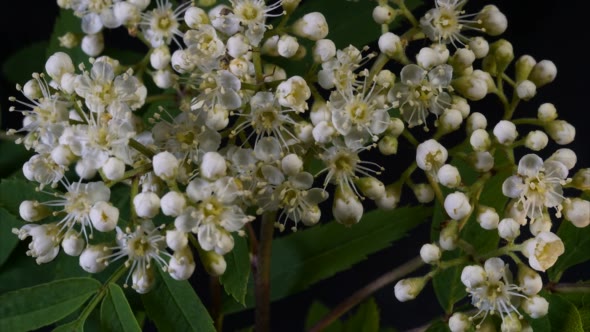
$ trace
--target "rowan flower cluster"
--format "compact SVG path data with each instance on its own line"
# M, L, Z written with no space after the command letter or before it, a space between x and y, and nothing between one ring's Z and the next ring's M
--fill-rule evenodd
M477 328L493 314L501 318L503 331L527 325L523 312L534 319L546 315L549 303L539 294L543 286L540 274L554 265L566 248L553 227L564 221L581 228L590 225L590 202L578 197L580 192L590 190L589 168L572 173L577 161L575 152L565 147L546 153L547 146L570 144L575 138L575 127L558 117L554 104L540 104L537 118L517 118L519 102L536 102L536 91L554 80L558 71L552 62L523 55L516 62L512 43L498 38L507 28L506 16L492 4L473 14L464 13L465 0L439 0L418 20L397 2L379 1L373 12L373 20L384 29L376 50L350 45L339 49L329 37L329 26L323 13L311 12L289 22L300 1L229 0L229 4L207 8L180 1L178 6L167 0L57 1L82 19L81 49L89 56L87 64L76 64L65 52L57 52L46 61L45 70L17 88L24 97L10 98L24 117L23 126L10 132L35 155L23 165L23 175L53 199L22 201L19 212L26 224L14 231L22 241L31 237L28 254L40 264L52 261L60 252L77 257L83 270L96 274L121 259L129 269L127 281L138 293L148 293L155 283L154 269L159 267L178 280L188 279L195 271L197 256L210 274L222 275L226 268L224 256L232 251L236 236L247 236L253 222L263 215L271 217L280 231L316 225L329 210L336 221L349 227L361 221L366 207L374 203L379 209L393 209L400 203L402 188L408 186L422 205L436 200L444 215L437 241L423 245L419 255L433 269L425 276L403 279L395 287L395 296L401 301L414 300L428 281L445 268L462 267L461 280L475 310L454 313L448 324L453 332ZM117 59L105 56L103 30L124 27L148 46L144 59L135 66L123 66ZM402 141L415 150L415 162L394 181L380 176L389 163L400 162L395 156ZM505 196L502 205L484 206L479 199L491 176L506 174L498 191ZM482 235L498 234L497 249L479 253L464 231L474 223ZM492 123L476 101L495 95L505 110L502 120ZM314 61L308 71L293 75L274 63L303 61L308 53ZM389 32L389 23L403 15L415 26L406 35ZM461 130L466 132L465 143L456 148L445 145L444 135ZM432 43L409 55L407 44L422 38ZM475 181L466 181L463 163L478 175ZM415 130L428 131L429 138L419 143L414 136ZM63 46L75 47L74 36L68 34L61 39ZM463 254L459 260L445 259L449 250ZM128 193L123 200L113 192L121 187ZM372 161L372 151L381 154L382 164ZM399 63L399 74L387 68L389 63ZM517 279L512 278L511 266L517 266Z

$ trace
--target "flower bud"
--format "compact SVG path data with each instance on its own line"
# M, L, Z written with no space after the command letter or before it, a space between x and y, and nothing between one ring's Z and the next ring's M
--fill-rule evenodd
M155 193L151 192L142 192L135 196L133 200L134 209L139 217L148 219L153 218L158 214L160 207L160 199Z
M577 189L581 190L586 191L590 190L590 168L584 168L586 169L581 169L576 173L572 179L572 186Z
M523 100L527 101L533 98L536 94L537 87L536 87L534 83L528 80L525 80L521 82L516 86L516 93L518 97L519 98Z
M463 76L456 79L452 82L454 88L464 97L473 101L477 101L483 99L487 95L488 91L488 86L487 82L483 80L472 75L467 76Z
M478 112L473 112L475 113L471 113L471 114L467 120L467 124L466 129L468 134L470 134L479 129L486 129L487 125L487 118L482 114Z
M417 184L412 188L418 202L423 203L429 203L433 201L435 196L433 188L428 184L426 183L419 183L421 184Z
M499 224L499 216L495 209L491 207L483 206L479 205L478 212L476 219L477 221L483 229L490 230L497 229Z
M87 160L82 159L77 161L75 168L76 173L80 178L85 179L89 179L93 178L96 174L97 173L97 169Z
M140 13L141 9L137 6L128 1L122 2L117 2L113 4L113 15L115 19L114 23L118 25L134 26L134 25L138 24L141 19L141 15Z
M163 89L167 89L173 86L176 82L177 78L172 71L165 69L167 70L158 70L153 72L152 74L152 78L154 82L155 85L159 88Z
M328 34L329 28L324 15L318 12L313 12L305 15L300 19L294 23L293 28L293 32L298 36L306 38L315 41L325 38Z
M207 251L199 250L199 255L204 268L209 275L214 276L219 276L223 275L226 270L227 265L223 255L218 254L214 251Z
M289 176L293 176L299 173L303 170L303 162L299 156L297 154L291 153L284 157L281 161L281 168L284 173Z
M489 135L487 131L483 129L478 129L474 131L473 132L470 137L470 143L474 151L482 152L483 151L488 151L491 145L491 141Z
M317 143L324 144L330 142L335 134L336 133L334 128L327 122L329 121L322 121L319 123L313 128L312 133L314 139Z
M36 222L41 220L51 215L52 211L44 205L40 204L38 201L24 200L19 206L19 214L22 219L28 222Z
M336 55L336 47L333 41L329 39L319 39L315 44L312 50L313 58L316 63L321 63L326 62L331 59Z
M539 151L543 149L547 146L549 138L548 137L543 131L535 130L537 131L530 131L525 140L525 146L530 149L534 151Z
M339 187L336 190L336 191L332 209L333 214L336 221L346 226L351 226L359 222L364 212L363 205L355 194L350 191L352 190Z
M502 322L500 327L502 332L521 332L522 330L522 325L518 314L514 312L511 312L503 317Z
M429 69L442 64L446 62L443 61L443 57L438 51L431 47L422 47L416 56L416 62L421 68ZM448 54L446 56L448 59ZM448 53L448 49L447 52Z
M444 203L444 207L446 212L452 219L457 220L463 219L465 217L471 212L471 206L469 202L469 198L465 194L461 192L455 192L448 195L445 199Z
M501 39L493 43L490 48L491 51L490 54L494 59L496 69L495 71L495 75L503 73L514 58L514 53L512 44L505 39Z
M570 221L573 225L579 228L584 228L590 224L590 201L585 200L578 198L574 198L565 200L564 213L565 219Z
M124 162L119 159L115 157L110 157L102 167L103 173L107 179L112 180L117 180L122 178L124 174L125 170L125 166Z
M571 143L575 140L576 131L575 127L569 123L563 120L557 120L549 122L546 126L545 124L545 129L549 135L557 144L562 145L566 145Z
M532 221L529 225L529 229L532 235L536 236L542 232L550 232L553 225L551 219L549 215L545 213L544 212L542 218L537 218ZM526 218L525 221L526 223Z
M477 14L476 20L481 23L481 27L488 35L493 36L497 36L505 32L507 28L508 22L506 16L494 5L487 5Z
M316 205L312 205L307 208L303 213L304 214L301 216L301 220L305 226L312 226L316 224L320 221L321 215L321 210L317 204Z
M169 230L167 231L166 232L166 243L168 247L174 251L178 251L188 246L188 238L187 233L183 232L179 230Z
M150 267L146 269L135 269L132 273L131 277L132 281L132 287L137 293L141 294L145 294L153 288L155 284L155 278L153 270L153 267Z
M382 5L380 5L375 7L372 13L372 16L375 22L380 25L385 24L389 24L394 21L397 15L397 13L395 9L391 7L386 4Z
M279 55L285 58L290 58L294 56L296 54L299 47L299 43L298 43L296 38L285 34L280 37L278 42L277 44L277 48Z
M509 145L513 143L517 137L518 133L515 124L507 120L500 120L493 130L493 133L499 143L505 145Z
M177 175L180 162L178 160L172 153L166 151L156 154L153 158L153 164L154 174L159 177L163 180L167 181L175 179Z
M184 16L184 20L188 27L192 29L199 29L200 25L209 23L209 18L206 12L202 9L198 7L192 6L185 11Z
M91 221L94 228L101 232L109 232L115 229L118 222L119 216L119 209L108 202L100 201L95 203L90 210L89 216Z
M61 82L61 77L66 73L74 73L75 69L71 57L67 53L61 52L56 52L48 58L45 65L45 69L51 78L57 82Z
M98 56L104 49L104 40L103 36L101 32L98 33L84 36L82 40L81 47L84 53L89 56L92 57Z
M311 96L311 91L305 80L299 76L294 76L279 84L276 91L276 94L279 104L285 107L291 108L297 112L301 113L308 109L307 101Z
M453 67L454 72L463 72L467 68L471 68L476 58L473 51L466 48L459 48L455 53L450 59L449 62Z
M439 129L446 133L448 133L457 130L461 125L463 121L463 117L460 111L455 109L450 108L444 110L443 114L439 117L438 121L439 125Z
M434 139L430 139L418 145L416 155L416 160L418 167L426 171L437 170L440 166L444 165L448 157L448 153L445 147L443 146Z
M555 80L557 73L557 69L555 65L552 61L548 60L542 60L534 66L528 78L531 81L539 88L552 82Z
M510 218L502 219L498 225L498 232L500 237L510 242L515 240L520 234L520 224L515 221L514 219Z
M473 52L475 56L477 59L481 59L488 55L490 49L489 44L485 38L481 37L477 36L479 37L474 37L469 43L469 47Z
M538 109L537 115L538 119L545 122L549 122L554 120L557 119L558 114L556 108L553 104L549 103L543 103Z
M400 37L390 32L386 32L379 37L378 44L381 53L386 55L391 58L395 57L402 48Z
M472 324L470 318L466 315L462 313L458 312L453 314L450 318L448 322L449 329L453 332L466 332L471 328Z
M181 74L185 73L190 72L194 69L195 65L190 59L190 57L187 51L182 49L178 49L172 54L171 61L172 68L177 72Z
M515 70L516 74L515 76L516 82L521 82L527 79L537 62L532 56L528 55L522 55L515 63Z
M536 295L529 298L525 299L521 305L523 309L531 318L536 319L547 315L549 308L549 304L547 300L540 296Z
M552 160L560 162L564 165L570 170L574 168L577 162L577 157L576 153L572 150L567 148L561 148L554 152L548 159L548 160Z
M301 1L302 0L282 0L281 4L282 4L283 9L288 13L292 13L299 5Z
M189 247L185 245L182 249L175 251L168 264L168 272L173 279L178 280L186 280L190 278L195 270L196 266L193 255Z
M450 251L456 249L459 233L458 222L453 220L448 222L448 224L444 227L440 233L439 238L439 246L444 250Z
M391 210L395 208L399 202L401 197L401 189L399 185L389 185L385 187L385 195L375 200L377 207L383 210Z
M225 176L227 171L227 165L224 157L216 152L207 152L203 157L202 161L200 166L201 176L210 180L213 180Z
M83 270L90 273L98 273L104 270L107 266L108 262L106 257L110 255L111 250L103 245L90 245L82 251L79 257L79 263Z
M438 171L437 176L439 183L449 188L455 188L461 184L461 176L458 169L454 166L447 164L441 167Z
M382 137L378 144L379 151L384 155L393 155L397 153L399 144L397 137L396 137L389 135L385 135L387 136Z
M171 55L168 47L164 45L154 49L150 55L150 63L153 68L159 70L165 69L169 64L171 59Z
M79 256L82 252L84 248L86 243L77 231L71 230L65 234L63 239L61 245L65 253L70 256Z
M70 32L68 32L63 35L58 37L60 47L65 47L63 48L71 49L77 46L78 46L79 42L80 42L78 37L74 34Z
M518 271L518 279L519 285L523 294L531 296L537 294L542 290L543 286L543 282L541 276L536 272L527 266L523 264L519 264Z
M437 245L433 244L425 244L421 247L420 251L420 255L422 260L427 264L436 264L440 261L441 255L441 251L439 247Z
M522 252L529 260L529 265L535 270L543 272L554 265L560 255L564 253L565 249L564 244L558 236L550 232L540 232L535 238L527 240L524 244L524 248Z
M394 288L394 294L398 301L403 302L415 299L417 295L421 292L424 287L426 283L426 279L423 277L417 277L415 278L411 278L403 279L397 282Z
M239 33L230 37L227 41L227 51L229 55L235 58L238 58L250 51L250 46L246 37L243 34Z
M405 124L402 120L398 118L392 117L390 120L388 128L388 132L392 135L396 137L399 137L403 132L405 128Z
M175 191L171 191L162 196L160 201L160 205L163 215L169 216L176 217L183 213L185 209L187 204L185 196L181 193Z

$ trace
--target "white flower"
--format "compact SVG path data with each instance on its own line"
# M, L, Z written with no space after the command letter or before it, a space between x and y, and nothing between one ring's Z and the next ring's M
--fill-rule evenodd
M404 66L400 74L400 82L394 85L388 96L389 100L399 107L401 113L410 128L418 125L425 124L429 112L439 116L446 108L450 108L452 100L450 94L445 91L449 89L453 73L453 68L448 65L439 65L428 71L414 64Z
M174 191L170 191L164 195L160 200L160 207L164 215L169 216L176 217L180 215L186 208L187 204L185 196L181 193Z
M190 278L194 271L196 267L192 252L191 252L190 248L186 247L180 250L176 251L169 261L168 266L168 271L171 277L177 280L186 280Z
M93 206L90 210L89 216L91 221L94 228L101 232L109 232L115 229L119 219L119 209L111 204L110 202L99 201L93 205Z
M326 62L331 59L336 55L336 47L333 41L329 39L319 39L315 44L312 50L313 56L315 62L320 63Z
M432 138L418 145L416 152L416 160L418 167L425 171L437 171L440 167L444 165L448 157L448 153L445 147Z
M518 174L509 177L503 182L502 190L504 195L511 198L517 198L519 203L523 205L528 217L533 219L540 217L546 208L556 208L559 215L562 208L562 203L564 199L562 186L567 183L568 168L559 161L551 160L544 161L535 154L529 154L522 157L518 165Z
M399 37L393 33L389 32L381 35L378 41L378 44L380 51L392 59L400 50L401 52L402 46L401 41Z
M170 152L165 151L157 154L153 157L153 164L154 174L164 180L174 180L178 174L178 170L180 163L176 157Z
M524 244L524 248L522 252L529 260L529 265L535 270L543 272L554 265L560 255L564 253L565 249L564 244L558 236L550 232L540 232L535 238L527 240Z
M183 39L187 46L186 53L191 64L200 68L203 72L207 73L218 66L218 60L225 54L226 48L224 44L217 34L216 30L211 25L202 25L194 30L189 30L184 34Z
M575 140L576 131L575 127L569 123L563 120L556 120L548 123L545 127L545 129L549 135L557 144L562 145L566 145L571 143Z
M500 221L498 213L493 208L480 206L476 219L477 221L483 229L490 230L497 229Z
M90 273L98 273L102 271L107 267L108 263L107 259L109 254L110 254L110 250L106 249L101 245L88 245L82 252L79 257L79 263L83 270Z
M332 208L332 212L336 221L346 226L351 226L359 222L362 217L364 210L363 206L358 197L347 187L341 187L337 187Z
M169 45L173 39L178 46L179 44L177 38L182 37L182 33L180 30L180 23L184 18L184 13L191 4L191 2L187 2L179 6L173 10L172 5L168 0L157 1L157 7L149 12L141 13L142 19L139 25L143 31L146 39L150 42L151 46L155 48L165 45Z
M520 225L514 219L510 218L505 218L500 221L498 225L498 232L500 237L508 241L514 241L520 234Z
M403 279L397 282L394 288L394 294L398 301L403 302L415 299L417 295L421 292L425 285L425 278L421 277L417 277L415 278L411 278Z
M290 108L296 112L301 113L307 110L308 108L307 100L311 97L311 92L305 80L299 76L294 76L280 83L276 90L276 95L279 103L284 107Z
M420 24L422 29L428 38L435 42L443 43L462 44L468 42L468 38L463 35L463 29L467 28L472 29L477 29L478 20L468 19L474 15L465 15L462 9L465 1L459 0L435 0L435 8L429 10L420 20Z
M548 313L549 307L549 302L544 298L537 295L527 299L523 302L522 306L525 312L531 316L531 318L536 319L544 316Z
M56 257L59 252L59 240L58 235L60 231L60 227L56 223L46 224L41 225L33 224L28 224L18 229L13 229L12 232L17 235L21 241L30 236L32 239L28 246L29 250L25 253L29 256L36 258L36 263L39 264L50 262Z
M501 144L506 145L512 144L517 137L518 133L515 126L512 122L505 120L500 120L493 130L493 133L496 138Z
M305 15L300 19L294 23L293 27L293 31L296 35L307 38L311 40L316 41L325 38L329 32L329 28L324 15L318 12L313 12Z
M70 57L67 53L60 52L56 52L48 58L45 65L45 69L51 78L57 82L61 82L61 79L64 74L68 73L72 74L76 70Z
M588 226L590 223L590 201L585 200L578 198L573 198L573 199L565 201L565 207L564 211L565 219L570 221L575 227L582 228Z
M151 192L143 192L136 195L133 199L133 207L139 217L144 218L151 218L155 217L158 213L160 208L160 198L155 193Z
M439 261L441 257L441 251L439 247L437 245L433 244L425 244L421 247L420 251L420 255L423 261L428 264L437 264Z
M36 222L41 220L50 215L51 211L45 206L36 201L25 200L20 203L19 208L19 214L22 219L28 222Z
M267 6L264 0L230 0L233 7L233 14L239 21L241 26L245 27L245 34L253 46L256 46L260 43L267 28L266 21L267 17L276 17L280 16L284 13L272 14L272 12L281 7L281 1L278 1L269 6Z

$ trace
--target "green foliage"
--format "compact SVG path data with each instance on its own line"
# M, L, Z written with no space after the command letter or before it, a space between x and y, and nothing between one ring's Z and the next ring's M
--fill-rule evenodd
M0 177L3 178L15 173L16 172L21 172L22 164L28 160L32 155L31 151L26 150L23 145L17 144L12 141L5 140L7 141L0 141L0 151L3 151L0 155Z
M100 314L101 328L107 331L120 332L124 332L141 331L141 330L133 314L133 312L128 302L122 289L117 284L112 283L108 285L108 292L101 305Z
M539 319L531 319L530 324L534 331L546 332L553 331L581 332L585 331L580 314L576 306L557 294L544 294L544 297L549 301L549 311L547 316Z
M96 280L88 278L71 278L52 282L29 288L22 289L6 293L0 296L0 325L4 330L11 331L22 331L35 329L55 322L63 318L77 309L92 295L96 293L101 285Z
M14 249L17 245L19 241L18 237L12 233L12 228L16 228L20 227L22 223L15 217L6 210L4 208L0 208L0 267L4 264L11 254Z
M224 256L227 266L225 273L220 277L220 281L224 288L227 294L231 295L239 304L245 304L245 300L250 272L250 266L249 251L246 239L242 237L234 235L234 247L231 252Z
M35 43L12 54L2 65L2 71L6 79L12 83L24 85L31 77L32 73L36 72L39 73L44 71L45 59L44 59L38 55L44 53L48 45L48 41L43 41ZM28 61L23 61L24 58Z
M573 266L588 261L590 258L590 227L580 228L576 227L570 222L564 220L559 228L557 234L563 242L565 247L565 253L559 257L554 266L548 270L548 275L551 281L557 282L561 277L564 271Z
M358 331L369 332L379 332L379 310L375 301L371 298L360 305L356 311L351 317L347 319L343 326L343 332L354 332Z
M212 319L192 287L187 281L178 281L173 279L166 273L161 271L161 268L154 268L157 275L155 288L146 294L142 295L142 300L149 318L153 320L159 330L164 331L182 331L215 332Z
M10 213L15 216L19 216L19 207L22 201L27 200L37 200L41 202L49 200L53 198L52 196L45 193L39 192L36 189L36 184L25 179L12 178L10 179L2 179L0 182L0 206L6 209Z
M59 37L64 35L69 32L73 33L79 36L83 34L81 27L81 19L75 16L72 10L60 9L58 18L56 20L49 42L49 44L45 52L46 58L57 52L64 52L70 55L75 66L81 63L88 64L88 57L82 50L80 46L69 49L60 46Z
M325 316L330 312L330 309L321 303L315 300L310 307L307 313L305 324L305 329L308 330L321 320ZM340 320L337 320L324 329L324 332L337 332L342 331L343 325Z
M273 243L271 267L271 300L277 300L303 290L317 282L349 268L353 265L363 260L370 254L387 247L390 243L399 239L431 215L431 209L422 207L400 208L390 211L372 211L365 214L359 223L349 228L335 222L321 225L276 239ZM235 312L245 309L230 299L226 299L223 310L227 313ZM253 295L253 284L251 281L246 299L246 309L254 306Z

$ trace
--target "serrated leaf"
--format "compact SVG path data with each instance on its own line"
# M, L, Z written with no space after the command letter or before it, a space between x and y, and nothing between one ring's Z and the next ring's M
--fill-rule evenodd
M36 191L36 184L25 179L20 179L14 178L12 179L2 179L0 183L0 206L6 209L10 213L15 216L19 216L19 207L22 201L27 200L37 200L41 202L52 199L54 198L50 195Z
M349 318L346 321L343 325L343 332L355 332L359 331L368 332L379 332L379 310L375 301L371 298L361 304L354 314Z
M0 140L0 151L3 151L0 155L0 177L6 177L21 169L24 162L25 162L32 156L32 152L25 149L23 145L19 144L15 144L14 142L6 140Z
M117 285L111 282L108 286L108 292L103 301L101 307L101 329L108 331L120 332L119 331L125 332L141 331L129 304L122 289Z
M2 65L2 72L7 80L12 83L18 83L22 85L32 78L31 77L33 71L39 73L44 71L45 59L43 55L48 47L48 42L44 41L41 42L37 42L19 50L10 56Z
M324 317L331 311L328 307L317 301L314 301L310 307L307 313L305 324L305 330L309 330ZM342 331L342 323L339 319L333 322L322 331L327 332L338 332Z
M32 330L55 322L63 318L77 309L91 296L99 290L101 284L94 279L86 278L71 278L52 282L28 288L17 290L0 295L0 325L4 331L17 331Z
M12 233L12 229L20 227L23 224L18 219L3 208L0 208L0 266L2 266L10 256L16 246L18 245L19 241L18 237Z
M583 326L582 319L576 307L570 302L558 295L554 294L544 294L549 303L549 311L547 316L540 319L531 319L530 323L534 331L558 331L581 332L585 331Z
M423 207L397 208L392 211L372 211L365 214L359 223L349 228L335 222L317 226L276 239L273 243L271 266L271 300L274 301L303 290L317 282L349 268L353 265L363 260L370 254L378 251L404 236L407 232L422 223L427 217L431 215L432 209ZM224 312L228 313L240 311L246 309L230 299L225 299L224 304ZM254 307L253 290L253 283L250 281L248 293L246 297L246 308Z
M159 330L164 331L185 331L208 332L215 332L213 321L192 287L187 281L178 281L173 279L166 273L162 272L160 268L155 268L157 276L158 275L156 287L146 294L142 295L142 300L149 318L154 322Z
M556 282L559 280L564 271L573 266L590 260L590 227L580 228L576 227L570 222L564 220L558 230L557 234L563 242L565 247L565 252L558 259L554 266L548 270L548 275L550 280Z
M227 266L225 273L220 277L220 281L224 288L227 294L231 295L238 303L245 304L245 300L250 272L250 264L249 251L246 239L242 237L234 235L234 247L231 252L224 256Z

